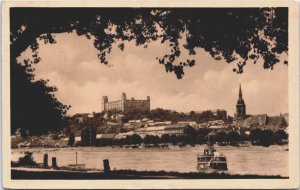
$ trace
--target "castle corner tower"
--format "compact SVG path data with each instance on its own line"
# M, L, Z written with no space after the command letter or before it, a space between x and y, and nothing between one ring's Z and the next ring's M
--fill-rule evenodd
M103 96L102 99L102 111L106 111L106 105L108 102L108 96Z

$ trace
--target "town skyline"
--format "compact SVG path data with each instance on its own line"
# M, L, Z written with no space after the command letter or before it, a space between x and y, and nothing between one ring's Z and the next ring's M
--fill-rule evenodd
M48 45L40 44L40 50L41 62L35 66L35 71L36 79L50 79L49 84L57 87L58 91L56 94L57 98L64 103L72 106L67 114L101 112L101 100L102 96L108 96L112 100L119 100L121 92L126 92L128 97L143 98L148 95L152 97L151 104L151 109L160 108L175 110L179 112L199 111L213 109L225 109L229 115L234 115L236 100L238 97L238 92L239 84L242 84L244 96L248 112L254 114L267 113L271 115L288 112L288 94L287 90L288 78L288 67L282 63L277 64L273 70L266 70L262 69L262 60L259 59L256 65L249 62L243 74L237 74L232 71L236 64L223 64L224 60L216 61L207 53L203 50L198 50L201 58L192 69L186 68L184 77L179 81L173 73L167 73L162 65L156 63L156 56L159 56L167 51L165 44L155 43L145 49L130 43L126 44L124 52L120 51L117 47L113 47L112 51L108 58L110 61L110 66L103 65L98 62L97 52L93 47L92 41L87 40L85 37L79 37L74 34L56 34L57 43L53 45ZM32 54L28 49L20 58L24 58ZM182 52L183 57L189 56L187 52Z
M121 95L120 99L116 100L117 99L110 100L112 99L108 99L108 96L103 96L102 98L102 102L101 104L102 108L101 112L105 111L114 110L119 111L126 112L126 110L124 110L124 104L123 106L121 105L123 99L124 100L134 101L141 102L145 102L149 101L149 103L148 108L141 108L142 111L146 111L144 109L148 110L148 111L156 109L164 109L163 107L159 107L152 109L151 108L150 96L147 96L147 99L137 99L134 97L127 97L125 92L124 91ZM198 110L191 110L188 112L183 112L181 113L190 114L190 112L201 113L207 111L226 111L228 117L229 116L236 117L240 117L242 116L238 116L242 113L238 113L237 108L233 115L228 114L226 109L218 108L214 109ZM254 115L252 114L247 112L246 105L244 102L242 92L241 84L239 85L239 89L236 107L239 105L240 105L240 100L242 100L245 107L243 109L242 114L244 115L243 117L247 116L248 115ZM112 104L109 109L105 106L108 106L105 104ZM289 112L280 112L280 116L282 114L288 113ZM114 107L116 103L118 103L119 101L120 105L117 105L117 107ZM169 110L178 112L177 110L167 109L164 110ZM262 113L258 114L255 115L265 114L268 115L268 113ZM82 114L84 113L77 113L73 115ZM141 109L137 107L136 110Z

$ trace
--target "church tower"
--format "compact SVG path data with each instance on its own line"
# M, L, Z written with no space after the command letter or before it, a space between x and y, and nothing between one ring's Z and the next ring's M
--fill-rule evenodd
M240 83L239 92L239 98L237 102L236 109L236 118L239 119L244 119L246 115L246 106L244 101L242 97L242 92L241 85Z

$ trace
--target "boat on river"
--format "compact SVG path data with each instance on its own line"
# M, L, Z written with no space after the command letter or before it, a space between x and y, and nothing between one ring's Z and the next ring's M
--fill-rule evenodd
M228 170L227 165L227 160L225 155L216 151L213 146L214 142L214 134L212 133L211 132L208 136L208 145L206 149L205 147L203 154L197 154L197 170L200 172L205 172L209 173L211 172L226 171Z

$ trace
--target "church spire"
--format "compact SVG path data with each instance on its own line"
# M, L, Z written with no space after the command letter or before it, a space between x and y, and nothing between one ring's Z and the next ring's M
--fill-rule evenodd
M240 83L239 90L239 99L242 99L242 92L241 85Z
M237 118L245 118L246 114L246 106L242 96L242 94L241 83L239 86L239 96L236 107L236 114Z

